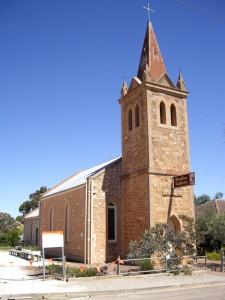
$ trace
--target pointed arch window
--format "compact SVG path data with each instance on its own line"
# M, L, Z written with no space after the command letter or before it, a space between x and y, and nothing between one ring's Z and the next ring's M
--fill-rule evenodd
M116 240L116 206L112 203L111 202L108 206L108 241L113 242L117 241Z
M138 127L139 127L140 123L140 114L139 107L140 106L136 105L135 110L135 126Z
M160 105L160 123L162 124L166 124L166 107L164 102L161 102Z
M132 121L132 110L130 109L128 113L128 127L129 131L131 131L133 126Z
M65 214L65 222L64 226L65 228L64 227L65 237L65 242L69 242L69 209L68 205L66 205Z
M174 104L173 103L170 107L171 124L173 126L177 126L177 119L176 108Z
M49 230L52 231L53 229L53 210L51 207L49 217Z

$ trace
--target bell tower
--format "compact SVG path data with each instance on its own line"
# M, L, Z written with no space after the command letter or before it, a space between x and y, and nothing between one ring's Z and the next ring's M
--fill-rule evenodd
M168 223L175 230L182 230L182 223L180 219L180 215L194 216L193 209L193 192L190 186L177 189L173 189L173 177L190 172L190 164L187 111L186 105L188 93L181 73L175 86L167 74L163 59L151 22L148 22L143 45L137 76L132 78L129 88L125 82L122 85L120 101L122 118L122 231L122 240L123 254L127 255L129 242L140 238L144 231L157 223Z

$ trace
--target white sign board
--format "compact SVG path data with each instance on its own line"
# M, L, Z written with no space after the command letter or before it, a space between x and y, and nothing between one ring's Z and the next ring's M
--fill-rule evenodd
M51 248L60 247L64 247L64 240L63 231L43 231L42 234L42 247L45 248Z

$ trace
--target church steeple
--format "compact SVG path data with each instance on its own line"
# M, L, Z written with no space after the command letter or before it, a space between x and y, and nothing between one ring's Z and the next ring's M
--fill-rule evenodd
M153 82L157 82L157 81L162 75L166 73L166 69L164 64L162 55L161 55L159 46L154 32L153 27L151 22L148 22L145 36L139 65L137 76L139 78L143 81L143 74L146 79L146 72L149 72L149 76Z

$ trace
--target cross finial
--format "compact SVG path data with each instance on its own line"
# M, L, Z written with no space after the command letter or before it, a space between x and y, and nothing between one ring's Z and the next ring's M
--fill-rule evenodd
M151 22L150 19L150 14L151 12L155 12L155 10L151 9L150 6L149 1L147 7L145 6L142 7L147 10L148 14L149 24Z

